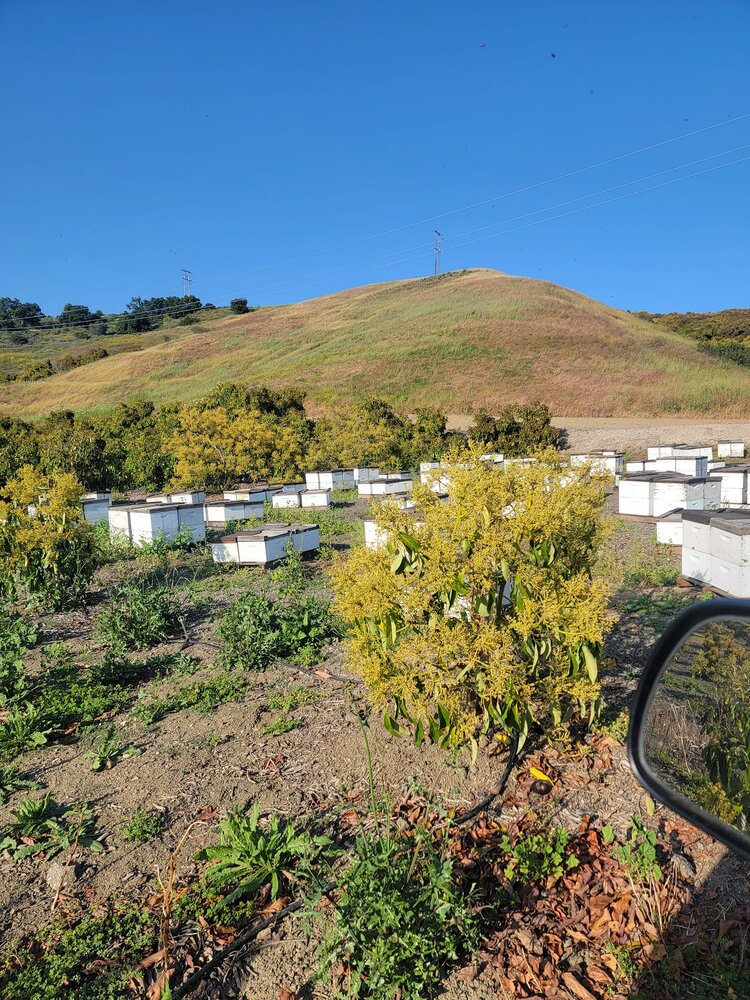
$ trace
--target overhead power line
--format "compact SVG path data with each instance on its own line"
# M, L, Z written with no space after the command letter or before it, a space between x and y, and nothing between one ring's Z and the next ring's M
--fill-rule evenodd
M201 281L202 285L288 264L293 263L326 253L333 252L419 226L428 224L540 188L647 152L750 119L750 112L717 122L700 128L661 140L615 156L594 162L567 172L550 177L516 189L503 192L478 202L473 203L336 245L317 249L304 254L261 265L245 270L208 278Z

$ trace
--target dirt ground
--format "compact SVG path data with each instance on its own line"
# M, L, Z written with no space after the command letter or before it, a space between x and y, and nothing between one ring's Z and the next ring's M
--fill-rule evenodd
M628 457L635 460L645 456L647 446L655 444L685 443L690 445L714 444L721 439L736 439L750 442L750 421L726 421L668 418L625 418L553 417L553 424L565 432L564 446L566 450L584 453L603 448L613 448L625 451ZM452 413L448 418L448 429L465 430L471 425L472 416Z
M21 769L59 802L89 802L97 815L97 830L106 847L102 855L82 851L66 877L63 902L69 910L119 898L140 899L154 892L180 837L193 825L177 861L178 880L190 880L199 872L193 856L205 844L216 841L217 817L233 808L259 802L263 811L291 817L317 817L335 825L347 810L367 811L368 779L362 724L369 711L364 693L347 669L341 645L335 644L313 670L280 664L256 676L243 700L222 704L206 715L179 710L148 726L126 709L114 719L124 744L140 749L140 756L123 757L111 771L93 772L84 754L90 743L72 736L24 755ZM679 607L696 596L672 586L654 587L636 578L654 555L653 525L618 521L603 572L617 578L613 606L619 617L607 640L604 682L608 722L579 750L533 743L486 815L502 827L532 809L543 825L563 827L572 834L588 822L598 829L609 824L623 837L634 815L665 835L678 828L674 818L658 805L655 813L631 773L616 716L628 704L652 641ZM457 755L387 735L377 714L368 728L377 786L393 801L416 790L452 809L471 808L496 784L506 756L483 745L474 765L468 753ZM331 1000L331 986L313 981L315 940L308 941L299 920L292 916L237 954L230 969L240 996L261 1000L279 1000L287 989L298 1000ZM0 858L0 932L5 942L46 922L54 902L59 862L32 857L13 862L8 855ZM747 866L731 857L713 841L693 833L674 840L674 877L688 880L691 893L705 891L707 908L750 902ZM190 641L184 652L209 665L219 613L262 572L201 576L203 563L184 569L201 598L190 620ZM50 616L42 621L44 642L63 639L78 658L96 657L90 608L86 613ZM490 961L477 971L456 968L442 986L444 1000L484 1000L501 995ZM297 728L279 735L262 735L261 726L275 718L267 703L270 694L294 687L308 691L310 703L291 712ZM164 812L165 832L147 844L125 842L123 825L137 806ZM122 572L137 574L138 562L108 567L100 573L94 605ZM553 791L543 798L531 791L528 767L533 764L554 775ZM341 506L353 525L361 519L365 507L359 501ZM322 561L305 563L305 576L319 580ZM677 549L658 556L667 565L678 565ZM18 795L0 809L1 830ZM651 440L645 427L630 430ZM589 427L590 435L606 431Z

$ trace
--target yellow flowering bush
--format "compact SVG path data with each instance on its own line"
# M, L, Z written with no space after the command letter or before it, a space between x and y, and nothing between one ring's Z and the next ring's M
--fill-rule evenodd
M476 743L477 736L494 725L517 733L523 742L533 722L554 729L580 716L592 722L600 710L599 659L608 620L606 584L592 580L591 568L603 538L604 481L587 468L565 469L553 449L540 454L534 464L510 465L505 472L480 459L477 449L455 455L449 469L450 500L444 503L428 485L414 487L417 511L405 511L386 501L378 507L377 524L388 541L378 549L356 549L332 569L337 611L349 624L348 661L384 712L385 727L394 732L408 724L419 743L427 736L442 744Z
M29 596L53 610L73 607L80 603L97 565L95 543L92 527L84 521L80 500L84 489L73 473L58 473L48 478L27 464L0 492L0 567L4 592L12 594L17 584L21 584Z

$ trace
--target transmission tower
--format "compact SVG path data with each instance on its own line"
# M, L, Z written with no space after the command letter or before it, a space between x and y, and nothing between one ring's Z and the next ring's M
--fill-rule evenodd
M434 274L438 276L441 272L440 259L441 251L441 242L442 234L436 230L434 232L434 243L433 247L434 255Z
M192 283L191 271L183 268L182 270L183 280L183 297L189 296L191 292L191 281Z

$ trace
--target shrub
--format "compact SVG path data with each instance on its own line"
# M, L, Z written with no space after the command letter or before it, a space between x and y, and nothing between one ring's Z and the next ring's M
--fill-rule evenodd
M603 484L585 470L562 470L554 452L546 452L533 465L513 466L503 473L474 457L451 468L451 504L442 503L428 487L416 487L413 496L422 509L418 526L409 512L387 503L379 506L378 523L391 539L387 548L354 550L334 568L335 608L351 629L348 647L350 669L362 676L377 704L386 709L384 721L393 733L404 723L413 727L418 744L427 735L444 745L475 741L477 733L497 724L525 738L533 721L550 728L569 722L576 713L592 722L600 709L598 670L601 645L609 619L605 583L591 580L591 567L602 537Z
M535 403L528 406L513 405L503 408L497 417L492 416L484 409L478 410L468 433L469 439L481 443L485 451L490 449L514 457L530 455L543 448L558 445L560 433L551 423L551 414L548 406L541 403Z
M167 586L144 588L132 582L119 587L112 597L108 605L95 615L94 634L99 641L106 643L112 648L132 650L147 648L165 640L177 622L179 615L178 604Z
M83 488L72 473L59 473L51 477L44 476L27 465L0 492L0 570L24 586L28 594L51 610L59 610L79 605L96 568L96 553L92 528L83 519L80 501Z

